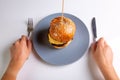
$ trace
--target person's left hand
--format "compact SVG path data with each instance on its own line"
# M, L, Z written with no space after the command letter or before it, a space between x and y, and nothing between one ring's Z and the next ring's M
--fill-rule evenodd
M27 37L23 35L22 37L13 44L10 50L11 50L11 59L12 61L16 61L18 63L24 63L29 56L29 55L31 51L32 46L31 41L27 39Z
M10 49L11 51L11 59L7 69L5 73L2 78L2 80L16 80L17 75L20 70L24 64L25 62L28 58L32 49L32 44L30 40L26 38L28 37L25 36L23 36L13 44Z

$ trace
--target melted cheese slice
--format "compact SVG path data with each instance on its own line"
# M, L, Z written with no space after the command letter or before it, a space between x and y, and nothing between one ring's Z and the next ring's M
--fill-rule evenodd
M57 41L51 38L49 34L48 33L49 42L52 44L64 44L64 43Z

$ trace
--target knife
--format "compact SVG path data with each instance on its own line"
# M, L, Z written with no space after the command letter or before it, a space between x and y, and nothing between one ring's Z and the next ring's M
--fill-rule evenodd
M94 43L95 42L97 37L97 30L96 25L96 21L95 17L93 17L92 22L92 26L93 38Z
M33 19L32 18L28 18L28 26L27 24L28 28L27 27L28 34L28 38L29 38L31 33L33 30Z

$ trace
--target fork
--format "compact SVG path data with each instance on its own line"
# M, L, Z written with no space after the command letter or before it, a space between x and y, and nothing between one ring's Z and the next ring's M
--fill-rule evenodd
M28 18L27 30L28 34L28 38L29 38L31 33L33 30L33 19L32 18Z

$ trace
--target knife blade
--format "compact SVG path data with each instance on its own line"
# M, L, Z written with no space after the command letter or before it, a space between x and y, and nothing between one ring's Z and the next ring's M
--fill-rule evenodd
M28 18L28 26L27 24L28 28L27 27L28 34L28 38L29 38L31 33L33 30L33 19L32 18Z
M97 30L96 25L96 21L95 17L93 17L92 22L92 28L93 36L93 40L96 41L97 35Z

